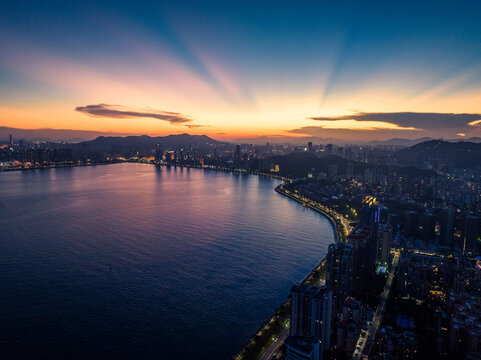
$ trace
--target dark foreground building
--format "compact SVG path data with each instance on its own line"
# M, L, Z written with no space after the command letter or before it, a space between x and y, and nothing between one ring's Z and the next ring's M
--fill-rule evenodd
M298 284L293 286L291 293L291 310L290 337L303 337L303 342L296 338L297 340L290 340L292 344L303 344L306 343L312 344L313 340L318 342L319 346L318 352L312 351L312 355L319 354L314 358L305 358L308 359L323 360L323 353L328 350L330 346L332 307L332 291L324 287L320 287L310 286L306 284ZM291 349L289 352L292 359L294 351ZM296 347L291 344L291 348ZM300 356L299 359L305 359ZM298 350L303 351L300 347Z

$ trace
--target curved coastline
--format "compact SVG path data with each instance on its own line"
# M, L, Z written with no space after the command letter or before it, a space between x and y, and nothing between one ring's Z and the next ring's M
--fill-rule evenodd
M281 315L290 309L290 294L285 301L278 307L274 311L270 317L263 323L259 327L256 331L244 344L241 348L232 358L232 360L252 359L246 353L250 345L255 344L256 336L269 329L270 324L276 321L280 321ZM291 199L319 213L328 219L331 224L335 240L335 242L344 241L344 238L339 235L338 224L332 216L321 208L315 206L309 203L306 203L300 199L290 194L284 187L285 183L293 181L290 179L283 179L285 182L277 186L273 189L278 193ZM325 270L326 256L324 256L320 261L299 283L310 283L318 273L319 274ZM281 331L279 338L283 337L282 341L284 341L288 331ZM259 352L255 358L263 360L265 352L259 354ZM344 226L342 222L340 226Z
M340 241L340 234L338 229L338 225L334 218L328 213L321 208L317 207L316 206L309 203L307 203L296 197L292 195L286 190L284 188L284 184L279 184L275 189L276 192L289 198L297 202L302 204L307 207L323 215L328 219L331 224L333 228L333 231L336 243Z
M291 194L284 188L284 185L293 181L293 179L281 176L277 174L259 172L242 169L185 165L180 165L154 164L157 166L170 166L192 168L215 171L218 171L250 175L255 175L284 181L278 185L274 189L277 193L287 197L319 213L329 220L331 225L336 243L340 241L345 241L345 236L339 232L339 228L344 228L344 234L346 231L345 226L342 222L338 223L331 215L323 209L308 202L306 202ZM264 321L257 329L255 333L249 338L231 358L232 360L252 359L246 353L251 345L255 344L256 336L263 333L270 328L271 323L282 323L281 316L287 312L290 308L290 294L284 302L277 307L269 318ZM320 261L299 283L309 283L313 280L315 276L323 272L325 268L326 255ZM287 335L286 329L283 329L278 339L285 338ZM265 352L261 354L257 353L255 358L263 360Z
M345 241L345 234L347 230L342 222L337 222L335 218L330 214L320 207L305 201L289 193L284 187L284 185L293 181L293 179L270 173L266 173L241 169L217 167L208 167L202 166L155 164L157 166L170 166L192 168L215 171L218 171L250 175L255 175L284 181L278 185L274 189L277 193L287 197L319 213L329 220L332 227L335 242ZM280 323L285 326L286 322L281 320L281 316L290 310L290 294L284 302L277 307L269 318L264 321L257 329L255 333L249 338L231 358L233 360L240 360L244 359L248 360L253 359L245 353L255 342L257 336L269 330L272 323ZM314 277L325 271L326 255L320 261L299 283L311 283ZM278 340L282 338L282 343L288 334L286 328L282 329L279 335ZM255 359L263 360L265 352L257 353ZM340 233L339 228L344 228L343 234Z
M277 193L287 197L321 214L328 219L332 226L335 241L338 242L341 238L339 230L339 226L343 226L342 222L338 222L328 213L321 208L292 194L283 187L287 184L291 183L293 179L281 176L278 174L232 168L216 167L211 167L195 165L181 165L155 164L149 161L131 161L102 162L79 164L68 164L70 165L15 169L16 170L30 170L69 167L88 166L130 162L147 164L159 166L194 168L205 170L227 172L236 174L255 175L272 179L281 180L281 184L277 185L274 189ZM290 312L290 295L289 295L257 329L255 333L248 339L244 343L234 354L231 359L252 359L255 357L246 356L246 350L249 350L250 346L255 343L259 334L266 333L268 329L272 329L272 324L281 324L281 333L284 337L279 336L278 339L283 341L287 334L288 324L286 317ZM325 255L301 281L298 281L302 283L310 283L324 271L326 258ZM265 351L257 352L256 359L264 359ZM269 341L264 343L270 345Z

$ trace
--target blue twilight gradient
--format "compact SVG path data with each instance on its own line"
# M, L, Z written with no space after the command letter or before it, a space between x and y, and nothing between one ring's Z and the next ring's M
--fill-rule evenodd
M25 41L39 45L48 51L54 51L92 64L120 60L136 65L136 55L127 44L131 35L137 42L150 41L167 48L208 81L214 82L191 49L193 44L225 62L234 64L241 75L269 85L286 85L294 87L300 82L324 75L324 69L328 69L329 77L326 88L318 90L326 98L333 92L349 89L353 84L369 77L370 73L389 64L389 70L409 69L416 73L428 73L433 85L460 70L479 65L481 60L481 3L477 1L464 2L444 1L415 2L397 1L370 2L270 1L255 1L230 2L222 1L162 1L140 2L102 1L89 2L43 1L3 1L0 15L0 29L3 40ZM0 71L2 87L22 87L22 80L19 74L14 75ZM477 76L468 80L465 86L475 86L481 77Z
M193 120L188 125L203 125L202 130L189 128L194 133L230 139L260 136L311 136L349 140L400 137L462 137L481 136L481 126L453 121L450 125L428 128L421 121L409 129L399 127L399 123L360 124L354 121L331 123L311 121L316 117L343 116L355 113L386 113L388 118L397 113L429 113L431 122L444 114L481 114L481 2L415 1L352 2L290 1L180 1L124 2L120 1L38 2L3 1L0 13L0 125L28 128L44 127L156 134L182 133L188 129L148 118L131 116L124 121L108 116L92 121L74 112L77 107L108 105L128 108L133 112L179 112ZM365 132L352 133L364 127ZM367 116L361 121L374 121Z

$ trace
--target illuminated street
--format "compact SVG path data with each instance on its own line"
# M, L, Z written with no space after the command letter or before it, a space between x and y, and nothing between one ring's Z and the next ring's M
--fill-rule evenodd
M382 293L380 301L372 320L366 332L361 334L358 340L356 348L353 354L353 359L358 360L368 356L377 331L381 323L386 303L388 299L398 263L399 262L400 252L395 252L391 268Z

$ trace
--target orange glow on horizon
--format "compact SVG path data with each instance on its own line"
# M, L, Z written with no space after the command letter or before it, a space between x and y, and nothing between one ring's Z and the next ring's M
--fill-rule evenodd
M457 75L423 91L418 91L425 79L417 79L401 74L380 73L367 82L353 85L340 92L325 94L314 79L300 87L295 85L279 88L274 84L256 84L239 78L234 71L203 54L198 56L214 80L211 84L187 66L168 54L155 52L146 46L139 50L148 73L156 73L155 77L147 77L142 66L132 69L124 65L106 66L91 66L31 48L32 57L25 57L14 45L11 49L12 55L6 63L9 68L51 88L59 93L47 96L40 92L19 98L0 100L0 125L26 129L44 128L93 131L126 134L166 135L183 133L202 134L221 139L235 139L265 137L302 137L311 136L299 129L310 127L318 127L320 136L341 138L368 137L373 138L431 136L416 126L403 127L396 124L380 121L358 121L354 120L320 121L310 120L316 116L331 116L351 114L359 111L386 112L412 111L417 112L481 113L481 91L476 89L449 92L469 77L473 70ZM174 124L162 120L146 117L96 117L78 112L74 108L97 104L109 104L126 108L180 113L192 120L186 123ZM461 132L470 137L478 131L478 120L470 123L472 129L459 129L443 136L455 136ZM345 131L362 130L362 134L341 134Z

